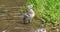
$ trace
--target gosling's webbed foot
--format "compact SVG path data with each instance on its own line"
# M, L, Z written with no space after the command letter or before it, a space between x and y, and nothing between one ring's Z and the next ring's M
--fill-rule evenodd
M24 24L29 24L31 22L29 21L24 21Z

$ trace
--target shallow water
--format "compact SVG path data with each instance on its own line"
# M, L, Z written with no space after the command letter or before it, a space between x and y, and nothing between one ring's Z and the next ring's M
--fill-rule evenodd
M18 1L14 0L0 0L0 8L1 6L0 11L0 32L33 32L34 29L33 28L29 23L28 25L22 24L22 20L23 22L22 18L18 17L21 15L20 11L17 10L21 8L20 7L24 6L26 2L26 0L16 0ZM13 8L12 9L12 7L13 7Z
M37 32L36 27L38 29L37 25L38 27L39 25L37 23L35 27L33 27L34 23L27 24L23 24L23 21L21 17L18 16L22 16L21 15L20 11L17 10L21 8L18 7L21 7L25 5L26 1L27 0L16 0L18 1L14 0L0 0L0 8L1 6L0 11L0 32L35 32L35 29ZM12 7L13 7L13 8L12 9Z

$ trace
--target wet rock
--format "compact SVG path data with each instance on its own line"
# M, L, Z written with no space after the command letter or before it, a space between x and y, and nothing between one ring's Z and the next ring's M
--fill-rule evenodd
M40 29L38 29L34 32L47 32L46 29L42 28Z

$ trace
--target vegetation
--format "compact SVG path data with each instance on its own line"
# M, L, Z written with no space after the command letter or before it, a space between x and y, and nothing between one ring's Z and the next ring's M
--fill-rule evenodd
M28 0L27 3L28 4L34 4L34 11L36 12L37 16L41 17L42 18L41 20L43 21L42 19L45 19L43 20L47 22L55 22L59 20L60 18L60 0Z
M59 23L60 17L60 0L27 0L27 5L32 4L34 4L34 10L36 13L36 17L35 18L40 20L40 22L44 22L45 24L46 27L50 22L52 25L50 25L51 28L53 24L53 27L55 25L59 25L60 21ZM48 24L47 25L47 23L48 23Z

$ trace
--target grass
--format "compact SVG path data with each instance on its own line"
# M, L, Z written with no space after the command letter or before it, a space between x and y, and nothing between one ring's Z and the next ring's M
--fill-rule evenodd
M39 19L40 20L40 22L44 22L46 27L49 27L49 25L48 25L49 23L51 23L50 28L52 28L52 26L54 27L55 24L55 27L57 28L56 25L60 25L60 24L57 24L57 23L60 23L59 21L60 21L60 0L27 0L27 5L29 5L29 4L34 4L34 8L33 8L36 14L36 16L35 19ZM51 25L53 25L51 26ZM37 22L37 21L36 22ZM48 24L47 23L48 23Z

